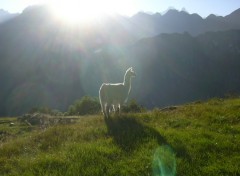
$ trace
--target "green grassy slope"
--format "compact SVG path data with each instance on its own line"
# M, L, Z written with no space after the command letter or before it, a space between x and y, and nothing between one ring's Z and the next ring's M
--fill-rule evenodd
M156 109L150 112L138 114L127 114L106 120L101 116L96 116L82 117L74 124L52 126L46 130L42 130L36 127L29 127L16 121L14 126L11 126L7 123L0 123L0 175L93 175L192 175L240 175L240 99L213 99L206 102L200 102L162 110ZM2 118L0 122L7 119Z

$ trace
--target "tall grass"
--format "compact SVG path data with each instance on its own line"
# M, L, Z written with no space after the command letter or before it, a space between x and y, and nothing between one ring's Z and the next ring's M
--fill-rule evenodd
M16 122L15 126L11 127L6 124L0 124L0 175L240 175L240 99L213 99L206 102L198 103L194 103L167 110L154 109L153 111L142 113L124 114L120 116L115 116L109 119L105 119L101 116L88 116L80 118L77 123L73 124L53 126L43 131L37 127L28 127L23 124Z

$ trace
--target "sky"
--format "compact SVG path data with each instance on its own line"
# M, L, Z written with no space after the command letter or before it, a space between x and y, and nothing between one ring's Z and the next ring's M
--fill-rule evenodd
M199 1L193 0L94 0L86 0L84 1L78 0L78 5L80 1L83 4L89 1L88 5L91 3L91 5L97 2L97 6L101 4L100 8L109 9L114 9L118 13L129 16L135 14L140 11L149 12L153 13L158 12L162 13L163 12L170 8L174 8L178 10L186 9L187 12L192 13L198 13L201 17L206 17L210 14L213 14L221 16L225 16L229 14L240 7L240 0L197 0ZM6 0L0 0L0 8L8 11L12 13L20 12L21 13L27 6L40 3L49 2L51 1L55 3L64 1L64 0ZM65 4L66 2L71 3L77 0L65 0ZM91 7L87 6L88 9L91 9Z

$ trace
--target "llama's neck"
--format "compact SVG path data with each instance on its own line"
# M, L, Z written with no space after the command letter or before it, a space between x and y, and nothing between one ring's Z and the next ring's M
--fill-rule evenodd
M123 83L126 88L126 90L128 93L129 95L131 88L131 77L126 75L125 74L124 81Z

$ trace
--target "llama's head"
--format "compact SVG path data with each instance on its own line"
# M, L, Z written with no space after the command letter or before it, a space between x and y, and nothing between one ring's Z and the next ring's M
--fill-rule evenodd
M126 76L133 77L137 76L136 75L135 72L134 72L132 67L130 67L126 72Z

